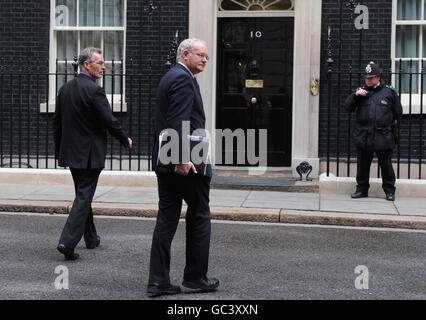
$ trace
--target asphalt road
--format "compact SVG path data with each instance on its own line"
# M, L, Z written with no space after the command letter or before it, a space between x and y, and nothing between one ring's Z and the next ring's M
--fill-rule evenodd
M160 297L155 299L214 300L255 300L318 299L322 300L371 299L426 299L426 231L356 228L227 222L213 221L212 232L209 275L219 278L221 282L219 290L211 293L202 293L183 288L181 295ZM94 250L86 250L82 240L76 250L81 255L78 261L67 261L55 248L67 216L62 215L0 213L0 299L39 300L96 299L153 299L146 296L146 290L151 240L155 220L146 218L96 217L95 221L101 240L101 246ZM171 280L176 284L181 284L184 264L185 240L185 222L181 221L172 248Z

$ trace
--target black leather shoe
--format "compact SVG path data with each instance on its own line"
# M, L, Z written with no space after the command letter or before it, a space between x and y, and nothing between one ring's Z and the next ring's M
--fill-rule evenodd
M179 294L181 291L180 287L171 284L168 286L162 286L155 284L153 285L148 285L148 289L147 290L148 296L153 297L164 295L170 295Z
M386 200L390 201L394 201L395 200L395 196L394 193L387 193L386 196Z
M97 240L95 242L91 243L86 243L86 248L89 249L93 249L99 246L100 244L100 238L101 237L97 236Z
M208 278L204 279L200 279L195 281L183 280L182 285L188 288L193 289L200 289L204 291L213 291L217 289L219 285L219 280L215 278Z
M368 197L368 193L360 191L356 191L355 193L351 194L351 198L361 198Z
M76 260L79 258L79 254L75 253L74 254L74 249L69 248L67 247L63 244L59 244L57 248L57 250L63 254L64 254L66 260Z

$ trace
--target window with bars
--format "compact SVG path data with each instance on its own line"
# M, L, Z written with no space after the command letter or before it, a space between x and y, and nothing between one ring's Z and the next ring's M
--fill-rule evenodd
M103 52L106 67L105 74L99 84L103 85L111 104L121 103L121 96L124 89L120 74L124 72L125 26L126 0L51 0L53 11L51 37L52 42L51 47L50 72L59 74L57 80L51 80L51 88L50 92L54 92L63 85L65 81L73 78L73 60L85 47L99 47Z
M411 94L411 104L418 109L421 94L426 94L426 76L422 76L421 72L426 66L426 0L394 0L394 39L393 67L397 75L394 78L394 83L396 90L402 94L401 98L405 108L409 103ZM401 77L397 74L401 72Z

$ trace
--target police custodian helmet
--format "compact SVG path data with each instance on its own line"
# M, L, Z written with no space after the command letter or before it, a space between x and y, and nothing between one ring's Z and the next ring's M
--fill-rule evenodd
M365 78L372 78L378 76L380 76L381 72L380 71L379 65L377 64L373 61L372 61L368 63L365 69Z

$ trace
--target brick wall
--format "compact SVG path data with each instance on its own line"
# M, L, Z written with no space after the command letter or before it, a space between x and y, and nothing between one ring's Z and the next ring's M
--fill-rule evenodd
M154 1L154 5L158 8L149 14L148 8L148 1L128 0L127 19L126 61L127 67L126 72L129 76L126 82L126 97L129 97L128 105L131 109L125 117L127 123L133 123L130 134L135 138L135 152L140 148L142 154L147 154L151 151L153 138L149 133L152 129L149 119L153 117L153 111L155 107L155 90L160 79L168 70L166 63L169 52L176 30L179 30L179 41L188 37L188 16L189 0L161 1Z
M46 102L49 49L50 15L50 0L0 0L0 65L3 75L0 75L0 155L3 154L1 165L8 166L11 158L14 162L21 154L25 163L29 153L32 159L36 155L53 157L54 150L51 124L53 114L39 113L40 103ZM179 29L179 41L188 36L188 0L180 0L168 1L164 0L152 1L157 8L151 15L146 11L149 1L127 0L126 64L126 93L127 113L116 113L124 128L134 139L135 147L132 151L133 155L141 154L143 158L150 152L152 139L149 135L150 123L149 119L155 104L155 89L160 77L168 70L165 64L175 32ZM120 144L110 138L108 154L117 157L120 153ZM123 149L123 157L127 154ZM10 73L14 74L12 79Z
M46 0L37 1L17 0L0 0L0 57L4 61L3 65L13 66L15 68L19 66L27 66L42 62L46 63L49 55L49 39L50 17L50 1Z
M34 152L44 144L44 137L52 133L47 125L44 131L40 124L47 121L45 117L37 112L38 108L37 99L42 99L41 92L46 92L46 77L28 76L37 72L46 73L48 69L50 14L50 1L0 0L0 67L3 72L24 73L23 75L11 77L6 75L0 76L0 153L17 155L20 148L23 154L27 154L29 149ZM16 158L1 158L2 166L11 161L15 162ZM36 147L35 140L36 136L40 137L40 144Z
M322 41L321 70L319 155L324 159L327 155L327 147L329 148L331 157L335 157L338 150L341 155L346 156L348 147L348 138L347 129L350 124L347 112L341 107L349 92L365 82L358 75L369 61L374 60L380 64L384 73L391 72L391 58L392 0L363 0L362 4L367 6L369 10L369 29L361 32L354 27L354 20L358 15L354 14L351 19L351 11L343 5L342 16L340 13L340 1L332 0L323 0L322 17ZM404 114L401 126L401 158L418 157L419 153L418 142L420 135L420 122L423 122L423 136L426 137L426 121L419 115L408 116ZM331 65L333 72L331 82L327 79L329 44L327 40L328 31L330 25L332 38L331 47L332 58L335 62ZM413 146L409 152L408 128L411 122L412 142ZM349 142L352 157L356 156L355 147ZM390 85L390 76L385 76L383 80ZM330 142L327 146L327 132L329 128ZM349 76L349 66L352 66L353 75ZM329 96L329 83L331 87L332 96ZM426 153L426 149L424 145L423 150L423 158ZM350 118L353 124L354 115ZM343 72L338 74L339 69ZM344 5L347 1L342 1Z

